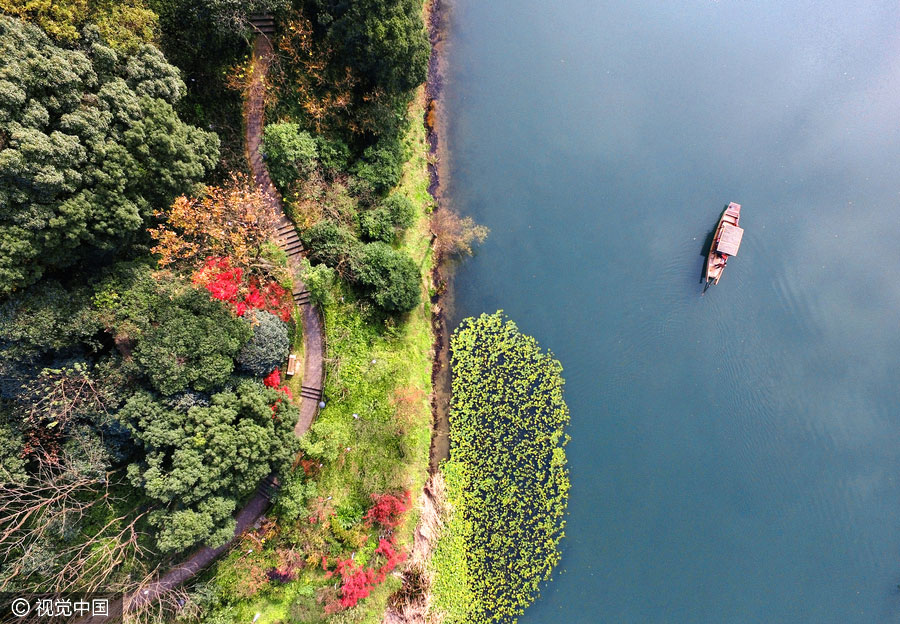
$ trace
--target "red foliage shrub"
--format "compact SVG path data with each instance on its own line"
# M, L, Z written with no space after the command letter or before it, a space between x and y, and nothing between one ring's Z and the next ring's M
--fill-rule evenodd
M289 400L293 400L293 395L290 389L286 386L280 386L281 382L280 370L276 367L269 375L264 378L263 382L265 386L276 389L283 394ZM284 398L280 397L272 404L273 419L277 410L277 407Z
M378 495L374 494L370 495L374 502L373 507L369 509L365 517L366 525L371 526L376 523L387 529L392 529L396 527L400 524L403 513L408 510L411 500L410 491L403 492L402 498L388 493Z
M237 267L232 267L230 258L212 256L207 258L203 266L194 273L192 280L195 286L203 286L209 291L212 297L231 304L236 314L241 317L250 309L262 309L274 314L286 322L290 321L293 306L289 292L274 281L268 281L262 285L256 276L245 279L244 269Z
M264 378L263 382L265 386L272 388L278 388L281 383L280 372L279 368L276 367L268 376Z
M267 574L269 580L285 583L293 581L298 577L298 571L302 569L305 564L303 554L297 550L289 549L276 549L277 561L277 566L270 569Z
M384 556L387 561L378 569L378 573L380 580L377 582L382 582L388 573L392 571L401 563L406 560L406 554L396 549L394 538L392 535L390 540L380 539L378 548L376 548L375 553Z
M340 575L342 580L340 604L329 604L332 613L355 606L359 600L368 597L374 587L384 581L389 573L407 558L405 553L396 549L393 535L389 540L381 539L374 553L385 558L385 562L379 568L357 566L352 559L338 560L335 565L335 569L326 573L326 578L330 578L335 575ZM323 556L323 569L326 562Z

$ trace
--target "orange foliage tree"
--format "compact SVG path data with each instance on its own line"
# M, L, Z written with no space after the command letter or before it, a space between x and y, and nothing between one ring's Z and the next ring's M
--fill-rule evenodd
M249 268L258 263L263 244L275 236L276 212L263 192L243 176L236 175L223 187L209 187L205 196L200 198L178 197L168 211L159 211L157 217L165 220L149 232L156 244L151 251L159 256L159 266L164 267L174 264L198 265L207 257L229 257L234 265Z

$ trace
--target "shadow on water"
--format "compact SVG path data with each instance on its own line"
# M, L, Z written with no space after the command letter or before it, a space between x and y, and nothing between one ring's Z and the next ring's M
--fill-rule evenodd
M708 257L710 251L713 243L716 230L714 226L707 234L701 249L700 256L704 259ZM704 266L702 266L700 276L698 281L702 284L704 281L704 272L703 270Z

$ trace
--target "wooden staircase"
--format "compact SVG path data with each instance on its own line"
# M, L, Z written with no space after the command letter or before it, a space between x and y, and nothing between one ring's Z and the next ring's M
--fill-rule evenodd
M276 494L280 484L278 482L277 477L273 474L271 474L261 481L257 489L257 493L269 500L270 502Z
M275 30L275 22L272 14L252 14L250 17L250 22L253 28L258 32L266 36L270 36L274 34Z
M292 261L299 259L303 252L303 247L294 224L286 219L280 219L276 227L276 238L278 246L287 254L288 258Z

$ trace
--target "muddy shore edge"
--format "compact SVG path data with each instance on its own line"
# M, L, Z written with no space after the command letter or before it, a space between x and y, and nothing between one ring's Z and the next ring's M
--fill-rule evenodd
M431 48L425 90L425 110L423 122L425 126L428 145L428 156L429 192L434 200L435 210L450 210L444 197L441 181L447 179L449 158L441 137L446 137L446 120L442 114L443 90L446 72L445 39L449 16L449 0L431 0L425 4L425 21ZM432 331L434 335L432 377L432 406L433 425L429 464L429 472L436 473L441 461L449 457L449 404L450 392L449 331L447 324L447 310L452 300L448 263L441 258L436 258L431 275L435 295L431 296L432 310Z

